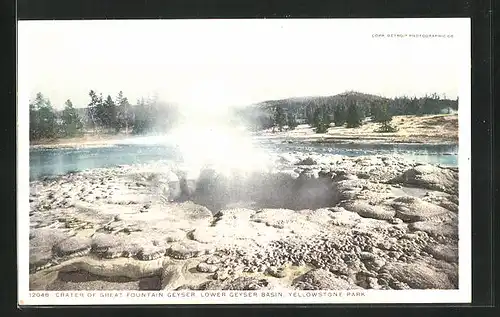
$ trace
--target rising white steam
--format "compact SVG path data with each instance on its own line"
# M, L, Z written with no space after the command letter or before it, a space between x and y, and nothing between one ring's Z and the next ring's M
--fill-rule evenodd
M208 166L214 167L221 172L225 171L229 173L234 170L243 171L261 170L266 168L268 160L266 154L253 145L252 140L248 133L242 128L228 115L220 112L216 114L191 108L186 110L185 117L168 136L168 140L176 146L181 152L185 164L191 168L197 169L201 169Z

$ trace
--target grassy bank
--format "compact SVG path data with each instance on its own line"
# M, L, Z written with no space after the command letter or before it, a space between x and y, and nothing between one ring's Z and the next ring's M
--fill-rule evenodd
M115 134L107 134L90 133L77 137L64 138L44 139L30 141L30 148L44 148L61 147L84 146L100 146L104 145L111 144L116 141L132 137L132 135L123 133Z
M353 142L357 143L370 142L413 143L458 143L458 115L432 115L430 116L395 116L392 121L392 125L397 128L397 132L386 133L376 132L380 125L379 123L367 122L361 126L356 128L336 127L332 124L326 133L315 133L313 129L308 125L300 125L294 130L273 133L271 129L258 132L255 135L268 138L286 138L290 140L317 142ZM114 134L94 134L90 133L80 137L38 140L30 143L31 148L38 148L90 146L100 146L112 144L116 141L132 137L133 135L124 133Z
M376 132L380 126L380 123L366 122L361 126L356 128L336 127L332 124L326 133L315 133L313 129L307 125L300 125L294 130L273 133L271 129L258 133L257 135L271 138L276 137L280 138L284 137L293 140L327 142L376 142L411 143L458 143L458 115L430 115L428 116L395 116L391 123L398 131L388 133Z

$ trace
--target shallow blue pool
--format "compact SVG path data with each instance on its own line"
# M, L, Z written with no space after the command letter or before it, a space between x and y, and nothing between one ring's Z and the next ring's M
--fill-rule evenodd
M120 144L107 147L82 148L30 149L30 181L45 176L53 176L65 174L69 172L97 168L139 163L146 163L161 160L168 160L176 162L182 162L183 158L180 150L173 146L148 144ZM440 164L450 166L457 166L458 160L457 156L458 150L458 145L414 144L315 144L286 143L273 141L274 142L259 142L259 147L272 152L295 152L316 153L351 156L398 154L422 163Z

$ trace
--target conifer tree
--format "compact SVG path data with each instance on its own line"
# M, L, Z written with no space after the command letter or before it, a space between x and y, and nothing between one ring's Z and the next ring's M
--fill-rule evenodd
M30 111L30 138L34 140L44 138L52 138L57 135L58 127L57 118L49 99L44 97L42 93L38 92L36 96L34 101L29 105Z
M103 104L102 117L103 126L108 129L114 129L117 133L120 129L117 129L117 111L116 106L113 100L109 94Z
M275 106L274 113L274 123L273 132L276 127L277 127L280 132L283 131L283 128L286 122L286 117L283 109L282 106L278 105L279 106Z
M381 124L380 128L375 132L395 132L396 128L391 125L392 117L392 116L389 112L389 110L387 104L383 104L379 106L379 114L378 121L376 121L381 123Z
M306 118L307 122L310 126L314 126L314 114L313 107L310 105L309 104L306 108Z
M98 127L102 127L103 108L102 110L103 106L102 96L98 96L96 92L94 90L90 90L89 95L91 99L90 103L88 104L87 111L87 115L89 119L91 127L92 128L96 131L97 131Z
M330 122L328 117L325 112L323 108L317 108L315 112L314 111L313 126L316 133L326 133L329 127Z
M62 131L63 135L68 137L71 136L76 136L82 134L83 125L70 99L65 102L65 107L62 113Z
M334 111L334 122L335 126L341 126L345 124L346 118L346 111L344 106L342 105L338 106L337 106Z
M135 106L134 117L135 117L133 131L134 134L140 134L145 133L148 129L148 113L147 109L148 107L144 98L141 98L137 100L137 105Z
M129 129L133 127L133 112L130 104L127 98L124 96L122 91L120 91L116 99L117 113L117 123L115 128L118 131L123 128L125 129L125 133L127 134L129 133Z
M351 102L348 107L347 109L346 120L346 127L349 128L353 128L361 126L362 122L362 118L358 108L355 102Z
M287 123L288 129L293 130L297 127L298 124L296 118L294 114L289 113L287 116Z

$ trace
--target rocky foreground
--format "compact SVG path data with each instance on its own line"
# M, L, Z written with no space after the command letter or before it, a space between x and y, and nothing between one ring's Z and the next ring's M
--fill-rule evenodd
M416 164L394 157L369 156L360 158L307 156L291 154L276 157L274 168L268 171L231 171L228 175L208 168L197 174L166 164L127 166L74 173L57 178L35 181L30 184L30 290L187 290L220 290L293 289L310 290L385 289L458 289L458 169Z

